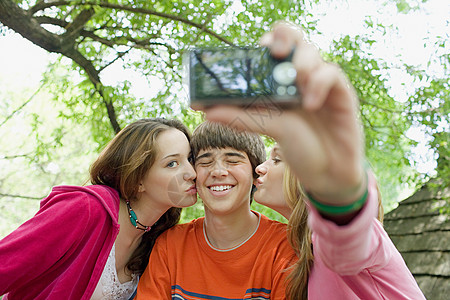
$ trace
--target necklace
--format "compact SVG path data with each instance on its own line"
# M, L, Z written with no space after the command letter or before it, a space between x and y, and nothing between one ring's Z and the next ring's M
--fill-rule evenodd
M207 235L206 228L206 221L204 218L203 225L203 233L205 240L209 247L211 247L213 250L221 252L226 252L234 250L245 244L246 242L252 238L257 231L259 227L261 219L261 214L258 212L254 212L258 219L257 225L254 231L252 232L250 236L248 236L245 240L234 246L230 248L225 249L221 249L216 247L211 244Z
M137 218L136 214L131 207L129 200L126 200L126 203L129 215L130 220L133 226L137 229L142 230L146 232L150 231L151 227L152 226L146 226L139 222L139 221Z

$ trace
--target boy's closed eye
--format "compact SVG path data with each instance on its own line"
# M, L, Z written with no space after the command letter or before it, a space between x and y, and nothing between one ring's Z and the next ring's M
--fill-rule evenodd
M227 160L226 162L229 164L237 164L241 162L237 160L236 160Z
M208 166L212 164L212 160L211 160L199 159L201 160L197 160L195 164L195 166Z

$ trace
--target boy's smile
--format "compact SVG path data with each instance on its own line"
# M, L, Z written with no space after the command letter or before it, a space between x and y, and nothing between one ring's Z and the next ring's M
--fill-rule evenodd
M210 189L211 193L217 197L220 197L228 194L232 188L234 188L235 185L225 184L215 184L207 187Z

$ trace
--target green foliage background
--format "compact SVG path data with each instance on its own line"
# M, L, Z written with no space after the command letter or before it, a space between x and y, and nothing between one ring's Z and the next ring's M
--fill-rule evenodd
M33 91L8 89L5 77L0 82L0 141L2 148L0 159L0 237L5 235L34 214L38 208L38 200L48 194L52 185L86 183L88 166L103 147L116 134L105 106L111 102L120 128L135 119L159 116L180 118L192 131L202 120L202 115L188 108L186 88L183 84L183 52L193 46L224 45L256 45L259 38L277 20L289 20L303 27L309 36L321 36L316 25L321 16L315 8L334 1L281 0L274 2L243 0L239 1L197 0L146 1L59 1L43 10L38 10L44 2L29 0L0 0L0 4L13 3L26 10L45 28L58 37L69 38L64 34L84 11L91 15L73 39L66 42L91 64L99 74L101 81L94 84L87 70L66 55L56 54L44 75L40 87ZM410 66L400 62L395 65L376 56L373 50L377 43L376 37L396 30L379 22L376 16L367 16L364 35L352 36L343 33L321 52L326 60L340 65L356 89L361 102L361 118L366 134L366 155L379 180L385 209L391 210L406 190L411 191L428 180L429 175L416 172L411 149L417 143L404 135L411 126L419 126L427 131L437 161L436 176L442 179L442 185L449 185L449 76L450 56L448 36L432 37L429 42L437 49L435 57L430 58L429 65L438 65L442 71L439 75L417 66ZM389 84L392 69L399 69L412 77L419 87L411 87L406 103L397 101L392 95ZM133 79L118 72L109 83L101 79L114 66L146 79L153 92L148 95L135 95ZM380 5L396 5L399 15L421 9L421 1L397 1L380 3ZM203 209L200 202L183 212L183 222L202 215ZM254 208L273 218L284 221L281 216L267 208L253 203ZM0 25L2 35L11 34L11 29ZM272 141L267 140L268 150Z

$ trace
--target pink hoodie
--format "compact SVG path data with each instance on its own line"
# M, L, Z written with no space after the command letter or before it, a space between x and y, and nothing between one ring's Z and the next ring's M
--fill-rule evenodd
M369 199L359 214L348 225L340 226L323 218L314 208L310 207L309 225L313 232L314 265L308 281L308 299L317 300L331 299L338 300L367 299L384 299L388 300L407 299L417 300L425 298L399 252L395 247L380 223L376 218L378 211L378 204L375 180L372 174L369 179Z
M66 300L73 299L90 299L103 270L106 261L119 230L118 218L119 198L117 191L106 186L94 185L85 187L71 186L64 186L54 187L49 196L42 201L40 209L35 216L26 222L9 235L0 241L0 294L9 293L3 300L50 299Z

